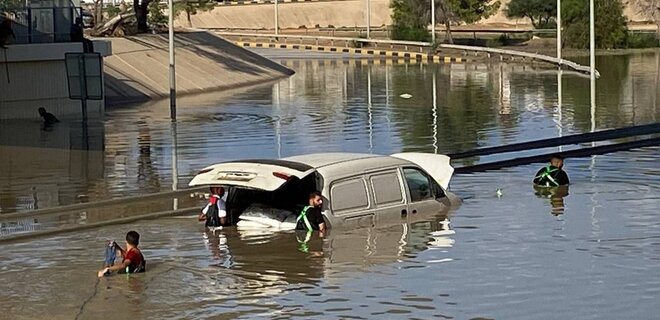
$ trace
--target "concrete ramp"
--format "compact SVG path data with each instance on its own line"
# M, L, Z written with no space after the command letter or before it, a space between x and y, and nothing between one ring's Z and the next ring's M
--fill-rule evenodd
M292 75L293 71L264 57L237 46L215 35L205 32L188 32L175 34L177 87L177 91L180 95L240 87L269 81ZM113 54L105 59L105 71L106 105L112 105L164 98L169 96L168 63L168 44L167 35L142 35L138 36L112 39Z

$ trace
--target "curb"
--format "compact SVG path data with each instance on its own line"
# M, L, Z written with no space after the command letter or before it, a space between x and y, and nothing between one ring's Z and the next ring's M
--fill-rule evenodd
M468 62L467 59L460 57L442 56L431 53L422 53L402 51L397 51L370 49L354 48L327 46L310 45L300 44L287 44L265 43L256 43L252 42L234 41L236 45L247 48L264 48L287 49L321 52L346 53L350 54L365 55L387 60L397 60L401 59L406 61L410 61L456 63Z

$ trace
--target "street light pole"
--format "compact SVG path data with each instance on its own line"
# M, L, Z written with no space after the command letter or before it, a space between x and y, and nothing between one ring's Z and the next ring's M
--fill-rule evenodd
M562 45L561 24L561 0L557 0L557 13L556 24L557 32L556 30L557 36L557 57L559 61L559 62L561 66L562 54Z
M279 11L278 13L279 7L278 0L275 0L274 4L275 8L274 12L275 18L275 35L279 35Z
M173 0L168 0L168 21L169 63L169 79L170 101L170 116L172 121L176 121L176 86L175 67L174 44L173 17L174 16L173 5Z
M590 0L590 70L591 80L594 81L595 79L595 23L594 0Z
M370 37L370 0L366 0L367 5L366 10L366 21L367 27L366 25L367 39L371 38Z
M435 30L436 26L435 15L435 0L431 0L431 15L432 33L432 43L436 44L435 43L436 39L436 34Z
M595 15L594 0L590 0L590 83L591 121L591 132L594 132L596 128L596 88L595 65ZM595 156L593 159L595 160Z

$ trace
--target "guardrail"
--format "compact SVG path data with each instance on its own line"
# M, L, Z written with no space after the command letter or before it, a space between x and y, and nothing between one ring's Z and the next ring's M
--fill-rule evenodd
M460 45L440 44L439 47L443 48L468 51L480 52L484 52L489 55L495 54L521 57L548 62L560 66L565 66L582 73L590 73L591 71L590 67L581 65L569 60L533 53L511 50L482 47ZM595 76L600 78L600 73L595 69Z
M329 41L333 47L335 42L343 42L347 48L349 44L364 43L374 44L377 49L379 44L389 45L390 47L397 46L403 46L406 51L410 47L417 47L421 53L425 49L433 49L432 43L426 42L404 41L399 40L334 37L323 36L270 34L252 33L237 33L231 32L215 31L216 34L224 36L237 37L241 40L246 38L251 39L266 38L279 42L279 39L283 39L285 44L287 39L298 39L301 45L304 40L313 40L317 46L320 41ZM465 51L480 52L486 53L489 57L494 54L502 56L508 56L526 58L546 62L562 67L567 67L581 73L591 73L590 67L581 65L572 61L544 55L519 51L484 47L460 45L443 44L439 44L438 47L448 49ZM595 74L597 78L601 75L596 69Z
M374 44L376 48L379 44L383 44L392 46L397 45L407 47L431 48L433 43L426 42L404 41L399 40L377 39L356 38L342 37L317 36L303 35L291 35L281 34L277 35L271 34L249 33L237 33L233 32L213 31L219 35L237 37L241 40L245 38L250 39L264 38L277 39L279 42L279 38L284 39L286 44L286 39L296 39L300 40L300 44L302 44L303 40L313 40L317 46L320 41L330 41L332 46L336 42L345 42L346 47L350 43L367 43ZM214 29L205 29L209 31Z

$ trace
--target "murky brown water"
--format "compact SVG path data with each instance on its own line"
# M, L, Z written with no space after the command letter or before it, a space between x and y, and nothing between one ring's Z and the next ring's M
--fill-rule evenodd
M295 234L249 234L232 228L207 236L192 216L147 220L0 245L0 319L195 318L395 318L594 319L613 318L654 319L660 292L660 232L656 211L660 204L660 147L566 161L572 184L566 198L536 196L529 182L537 164L481 174L455 176L451 189L466 199L464 204L449 216L415 215L386 228L336 232L310 241L308 254L301 251ZM462 150L600 129L657 122L658 56L654 54L601 57L596 116L591 118L588 80L564 74L561 109L557 105L557 73L507 65L375 65L311 60L283 61L298 73L278 84L237 92L207 103L182 102L176 126L169 124L167 106L160 104L108 110L106 120L84 129L67 121L49 131L40 130L39 122L0 123L0 215L118 197L184 188L194 173L207 164L236 158L275 157L322 151L356 151L388 154L403 150L447 153ZM107 239L121 240L128 229L139 230L149 270L144 274L96 279L95 270L101 265L103 245ZM169 198L117 209L130 213L173 209L173 200ZM86 216L77 216L45 227L91 223ZM200 201L183 196L178 207L196 206ZM455 166L502 158L494 156L457 162ZM99 219L117 217L110 213L98 213ZM398 97L404 92L413 96L410 100Z

